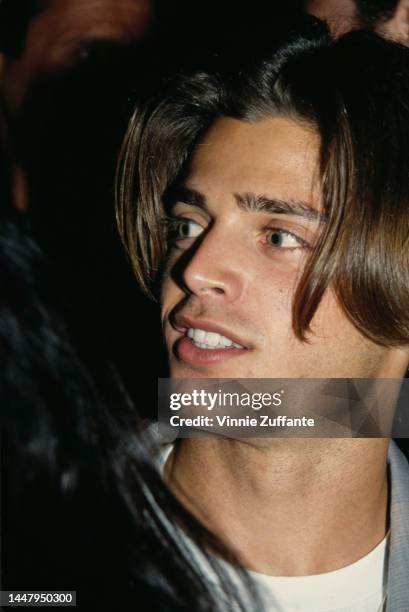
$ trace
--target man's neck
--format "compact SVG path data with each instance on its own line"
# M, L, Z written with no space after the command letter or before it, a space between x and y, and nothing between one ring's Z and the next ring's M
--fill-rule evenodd
M236 552L244 565L251 570L277 576L311 575L335 570L357 561L375 547L384 537L387 531L388 484L386 471L387 439L283 439L263 440L241 442L225 439L198 438L184 440L178 443L165 468L165 479L184 505Z

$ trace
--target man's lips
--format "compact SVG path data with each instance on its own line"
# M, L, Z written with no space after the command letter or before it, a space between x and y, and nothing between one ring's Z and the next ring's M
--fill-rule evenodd
M173 350L178 359L192 366L201 366L214 364L223 362L237 356L242 355L246 352L246 349L242 348L229 347L218 349L201 348L195 345L190 338L184 335L175 342Z
M237 335L232 331L220 324L219 323L204 319L197 319L184 315L177 315L171 322L172 327L179 332L185 335L189 329L200 329L207 332L217 333L227 338L236 344L238 344L243 348L237 350L241 350L249 348L245 340Z
M182 361L192 366L202 366L220 363L243 354L247 349L245 343L242 339L220 324L214 323L208 320L196 319L186 316L178 315L172 323L172 326L183 335L176 340L173 347L174 354ZM208 332L216 333L227 338L236 344L238 344L243 348L238 348L234 346L227 346L223 348L202 348L196 345L187 335L188 329L199 329Z

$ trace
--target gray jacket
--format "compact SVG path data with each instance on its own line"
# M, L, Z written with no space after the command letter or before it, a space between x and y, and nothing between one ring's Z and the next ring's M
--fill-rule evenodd
M409 465L408 461L395 442L391 441L389 448L388 462L389 462L391 489L390 516L390 540L388 574L388 590L386 612L409 612Z

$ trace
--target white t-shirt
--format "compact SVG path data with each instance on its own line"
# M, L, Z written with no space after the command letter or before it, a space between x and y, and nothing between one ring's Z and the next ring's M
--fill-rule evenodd
M360 560L338 570L322 574L305 576L287 577L279 577L253 572L248 572L258 587L265 607L265 612L381 612L385 609L386 597L389 538L385 537L376 547ZM172 445L166 445L160 461L162 470L172 449Z
M249 572L260 588L260 592L268 612L377 612L383 610L386 590L388 537L384 539L378 546L364 557L352 564L335 571L317 575L290 577L275 577L253 572Z

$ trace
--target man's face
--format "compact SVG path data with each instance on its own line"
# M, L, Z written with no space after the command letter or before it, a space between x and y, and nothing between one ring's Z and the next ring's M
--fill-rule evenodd
M175 235L163 284L162 301L163 327L169 354L171 375L178 378L315 377L369 377L378 372L385 350L365 339L344 315L331 290L327 290L314 317L308 344L295 337L292 326L292 307L294 291L307 257L313 248L323 221L320 217L321 200L317 170L319 137L307 128L284 118L272 118L253 123L224 118L216 121L196 149L185 182L176 189L171 216L176 220Z

